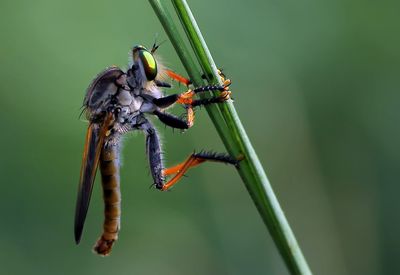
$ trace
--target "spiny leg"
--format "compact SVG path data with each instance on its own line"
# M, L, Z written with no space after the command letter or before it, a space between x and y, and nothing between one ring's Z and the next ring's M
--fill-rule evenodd
M193 98L195 95L209 91L213 92L217 91L221 92L220 94L215 97L211 97L214 98L218 98L222 99L218 102L224 102L222 101L228 100L231 93L229 89L229 84L230 86L231 82L228 78L228 80L225 80L223 85L208 85L199 87L194 89L190 89L187 91L183 93L176 96L176 100L175 102L180 104L191 105L195 101Z
M161 122L170 127L180 129L186 129L190 128L193 124L193 116L195 115L190 116L188 116L186 120L184 120L172 114L166 112L162 112L158 110L156 110L152 113L154 114L158 117ZM190 111L189 114L190 115Z
M198 88L194 90L196 94L201 92L210 91L220 91L221 93L216 97L208 98L208 104L211 103L220 103L225 101L229 99L231 94L231 90L230 92L229 87L231 84L231 80L226 78L225 74L221 71L223 70L218 69L217 71L223 84L221 85L209 85L201 87ZM203 79L207 79L205 75L202 76ZM200 105L199 103L196 105Z
M193 126L194 122L194 107L216 103L220 103L225 101L229 99L231 93L229 90L229 86L221 85L209 85L190 90L181 94L173 94L165 97L154 99L153 102L155 105L161 108L166 108L175 103L177 103L185 105L186 111L186 121L179 121L180 119L170 114L168 114L157 110L153 113L158 116L161 121L169 126L176 128L183 129L187 129ZM220 95L214 97L203 99L197 100L192 98L197 94L205 91L221 91ZM230 81L228 80L225 82L229 85Z
M164 177L162 173L163 170L162 155L160 139L154 126L148 121L147 121L140 126L146 134L146 151L148 158L150 169L156 188L161 189L164 183Z
M163 188L157 188L163 190L161 191L166 191L179 181L183 177L187 170L200 164L206 161L220 162L235 165L237 165L239 161L231 156L224 154L219 154L211 152L200 152L198 153L194 153L189 156L184 162L172 167L163 170L163 176L166 176L174 174L176 175L161 187Z
M182 129L187 129L193 126L194 122L195 115L194 111L194 107L200 106L204 106L215 103L219 103L227 100L226 98L216 97L201 99L197 100L193 100L192 105L185 105L186 111L186 121L174 115L169 113L156 110L153 112L159 119L163 123L173 128Z
M225 94L223 95L225 96L214 97L201 99L195 100L194 99L191 105L192 107L203 106L204 106L215 103L221 103L229 99L230 97L230 92Z
M219 73L223 84L221 85L208 85L199 87L194 89L190 89L183 93L179 94L174 94L159 98L153 100L154 104L161 108L166 108L170 106L175 103L187 105L191 105L194 100L193 97L197 94L209 91L213 92L216 91L222 92L216 97L221 99L217 102L222 102L229 99L230 94L229 87L231 83L230 79L225 79L225 75L220 71L217 72ZM167 73L173 78L187 85L192 84L189 80L167 69Z
M178 165L168 169L164 169L162 161L162 155L160 139L153 125L148 120L141 125L142 130L144 130L146 134L146 151L148 156L151 173L153 178L155 187L160 190L164 191L167 190L177 182L189 168L196 166L206 161L210 161L226 163L234 165L238 164L239 160L225 154L219 154L211 152L207 152L203 151L198 153L194 153L184 162ZM171 180L164 184L165 176L175 174L176 174Z

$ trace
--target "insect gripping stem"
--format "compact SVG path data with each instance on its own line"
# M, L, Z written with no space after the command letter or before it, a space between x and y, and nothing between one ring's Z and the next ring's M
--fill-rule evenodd
M227 102L218 106L206 106L208 113L228 151L233 157L242 154L244 158L238 166L238 171L250 194L263 220L267 226L288 268L292 274L312 274L292 231L287 221L261 164L256 154L242 125L232 102ZM191 79L195 85L201 85L201 75L195 68L200 65L204 74L208 79L210 84L221 84L215 64L187 3L183 0L172 0L173 4L199 64L195 64L186 48L178 30L164 5L158 0L149 0L171 41Z

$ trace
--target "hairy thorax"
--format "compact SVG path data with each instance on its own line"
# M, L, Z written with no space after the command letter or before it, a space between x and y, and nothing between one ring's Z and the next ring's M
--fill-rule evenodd
M115 116L115 121L113 127L115 131L121 134L137 128L140 124L143 117L143 112L142 108L147 105L145 99L140 95L136 95L130 91L124 89L120 89L114 97L112 101L114 101L113 107Z

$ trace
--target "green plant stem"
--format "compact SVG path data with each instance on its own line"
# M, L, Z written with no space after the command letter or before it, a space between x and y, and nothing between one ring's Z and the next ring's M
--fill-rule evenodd
M217 130L229 153L233 156L242 156L243 160L239 164L237 169L246 187L264 222L267 226L288 268L292 274L311 274L311 272L292 231L287 221L259 160L252 146L231 100L222 104L205 106ZM173 4L190 43L204 74L207 78L210 84L218 83L222 84L215 64L213 60L196 22L185 0L172 0ZM196 86L202 85L201 73L196 69L197 67L186 48L183 40L168 11L159 0L149 0L171 41L191 79Z
M172 18L168 11L159 0L149 0L150 3L164 28L172 43L177 53L180 58L183 65L188 74L190 79L195 86L200 86L204 85L204 81L202 77L199 73L198 66L194 61L190 54L185 42L179 34L178 29L174 23ZM213 123L216 127L217 131L220 136L224 136L224 143L226 147L232 148L234 143L232 138L230 136L229 132L222 116L217 105L208 105L206 109Z

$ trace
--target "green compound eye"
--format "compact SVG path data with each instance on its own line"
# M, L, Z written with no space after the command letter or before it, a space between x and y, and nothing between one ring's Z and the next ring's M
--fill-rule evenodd
M145 49L140 49L138 53L139 57L142 62L143 66L146 76L147 80L149 80L150 81L155 79L157 75L157 64L152 54Z

